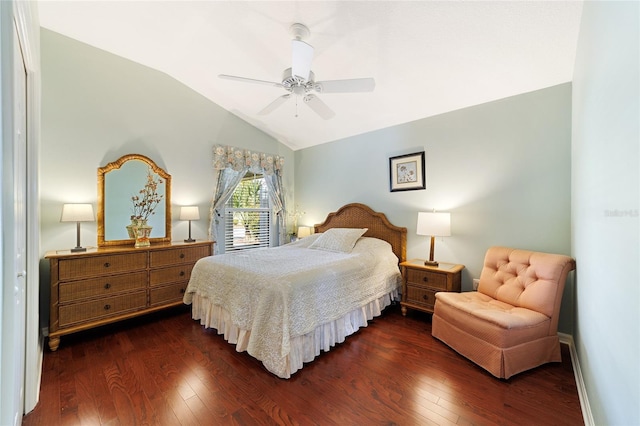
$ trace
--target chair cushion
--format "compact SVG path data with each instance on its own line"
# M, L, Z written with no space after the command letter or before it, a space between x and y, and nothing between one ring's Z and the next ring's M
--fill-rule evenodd
M437 301L435 307L437 315L453 325L466 330L471 334L492 344L499 347L511 347L535 339L548 336L551 320L548 316L532 310L511 305L494 299L481 293L475 292L456 293L452 292L437 292L436 297Z
M569 270L574 269L574 261L569 256L500 247L491 247L486 254L478 288L478 292L507 304L537 311L549 317L557 314L564 285L564 279Z

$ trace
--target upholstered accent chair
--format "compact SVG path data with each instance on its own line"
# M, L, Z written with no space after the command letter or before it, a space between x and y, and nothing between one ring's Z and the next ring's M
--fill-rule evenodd
M575 270L575 261L568 256L500 247L490 247L486 253L477 291L457 293L437 292L432 321L432 335L497 377L506 379L516 374L549 362L561 362L560 344L557 332L560 307L566 279L570 271Z

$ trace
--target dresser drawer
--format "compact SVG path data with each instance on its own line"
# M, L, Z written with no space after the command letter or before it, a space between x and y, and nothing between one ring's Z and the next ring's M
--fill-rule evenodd
M203 257L209 256L211 253L211 247L207 245L205 246L187 246L165 250L154 251L150 253L150 265L152 268L184 263L193 263Z
M150 305L152 306L182 301L187 286L187 282L183 282L155 288L151 289L150 294Z
M188 282L194 263L193 263L164 268L159 268L150 271L150 286L157 286L159 285L177 282Z
M59 270L58 275L59 280L63 281L103 275L144 270L147 268L147 253L145 252L116 255L85 257L59 260L58 265Z
M407 274L407 283L413 283L438 289L447 290L447 278L445 274L440 273L414 269L408 268L406 272Z
M83 299L107 296L127 291L140 290L145 290L147 281L147 271L135 273L96 278L80 281L75 281L59 284L59 303L67 303Z
M409 303L425 306L426 308L433 309L435 302L435 295L436 291L428 289L423 287L417 286L413 286L409 285L407 288L406 302Z
M118 314L140 310L146 308L147 300L146 291L138 291L138 292L126 294L85 302L59 306L59 319L61 327L67 326L86 321L93 321Z

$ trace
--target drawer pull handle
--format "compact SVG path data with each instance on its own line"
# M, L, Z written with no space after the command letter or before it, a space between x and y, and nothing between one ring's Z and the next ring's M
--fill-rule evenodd
M428 282L428 277L424 276L426 277L423 277L423 281L426 282Z
M185 272L184 271L180 271L179 276L181 276L181 277L185 275Z
M104 265L105 268L107 268L111 266L109 262L105 262Z
M104 310L108 310L112 307L108 304L107 304L104 306Z
M184 253L180 253L180 256L179 256L182 260L185 256L185 254Z
M426 300L428 299L428 296L427 295L423 295L423 299Z
M105 287L103 288L107 290L111 288L111 284L109 283L107 283L103 286Z

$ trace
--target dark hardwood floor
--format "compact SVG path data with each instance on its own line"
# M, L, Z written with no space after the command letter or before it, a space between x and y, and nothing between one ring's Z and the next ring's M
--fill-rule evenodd
M432 337L430 316L412 311L404 318L397 306L392 306L380 317L328 353L323 353L288 380L279 379L265 370L259 362L245 353L239 353L212 330L206 330L190 317L189 311L181 308L62 338L58 352L45 351L40 400L34 411L23 417L23 425L215 425L220 424L419 425L430 424L491 425L573 425L584 424L568 348L563 344L563 362L543 366L505 380L498 380Z

